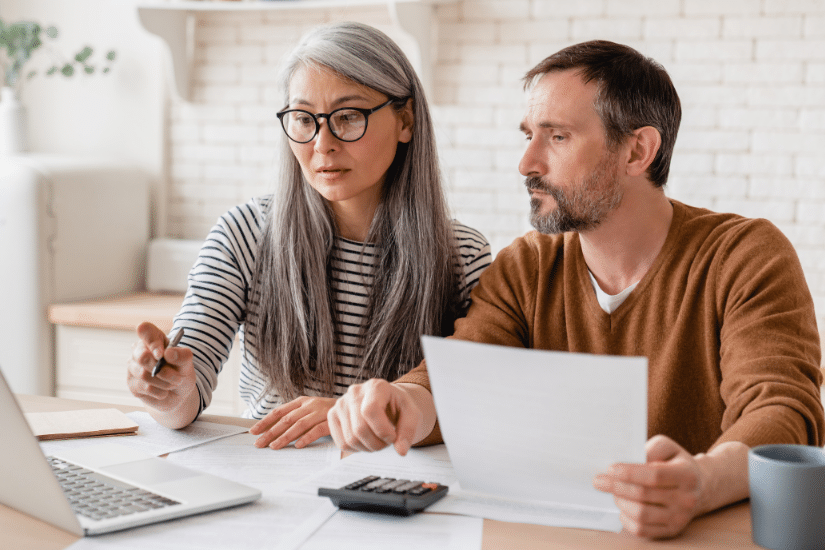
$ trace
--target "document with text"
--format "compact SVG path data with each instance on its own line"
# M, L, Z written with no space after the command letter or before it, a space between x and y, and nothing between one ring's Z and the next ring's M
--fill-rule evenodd
M647 359L642 357L622 357L547 351L482 344L425 336L422 340L440 426L458 483L450 488L450 494L429 509L435 511L457 513L507 521L617 531L622 528L612 496L592 488L592 478L616 462L644 463L647 434Z

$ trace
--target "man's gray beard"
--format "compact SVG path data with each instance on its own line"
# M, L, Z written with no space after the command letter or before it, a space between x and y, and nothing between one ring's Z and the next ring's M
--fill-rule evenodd
M615 164L609 155L600 162L593 174L574 187L572 199L559 188L542 182L537 178L528 178L525 184L528 189L538 189L553 197L557 204L555 209L546 214L540 214L541 201L535 198L531 199L531 225L542 234L558 234L570 231L580 232L594 229L602 223L609 212L618 207L622 199L622 194L615 172L608 174L608 170L613 168Z

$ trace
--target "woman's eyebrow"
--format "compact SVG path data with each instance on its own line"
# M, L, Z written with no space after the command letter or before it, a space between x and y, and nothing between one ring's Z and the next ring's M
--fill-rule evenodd
M366 96L356 94L343 96L334 100L331 105L334 108L347 103L358 100L365 101L370 101ZM289 103L291 105L310 106L314 105L309 101L300 97L296 97L291 99Z
M355 95L344 96L333 101L333 106L336 106L353 101L359 100L364 101L370 101L366 96L360 95L355 94Z

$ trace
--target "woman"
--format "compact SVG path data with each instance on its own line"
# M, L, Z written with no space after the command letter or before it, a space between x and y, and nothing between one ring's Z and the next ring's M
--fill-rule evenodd
M279 194L251 200L223 215L209 235L190 274L188 292L172 329L186 329L179 346L167 348L168 340L157 327L143 322L128 367L127 384L158 422L174 429L188 425L207 407L237 330L243 347L239 390L248 407L243 416L261 419L252 429L258 447L282 448L292 442L300 448L329 433L326 413L350 385L373 377L393 380L421 362L420 334L447 334L469 305L469 292L490 260L489 246L481 234L448 218L441 185L432 124L421 84L403 53L385 34L363 24L344 23L318 28L308 35L286 61L282 79L287 107L278 116L286 135ZM162 356L171 367L164 367L153 378L151 369Z

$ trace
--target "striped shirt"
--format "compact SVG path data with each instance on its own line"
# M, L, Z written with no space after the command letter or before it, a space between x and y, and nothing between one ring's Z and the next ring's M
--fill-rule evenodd
M241 346L241 360L239 392L247 407L242 416L249 418L261 418L283 402L279 396L267 391L267 379L257 366L253 331L245 331L246 324L254 325L255 304L248 302L252 299L251 285L265 218L272 204L272 195L266 195L234 208L222 216L209 234L189 275L189 287L181 309L174 321L174 330L183 326L186 331L180 345L192 348L200 401L200 412L208 406L221 369L228 357L236 332ZM354 383L363 349L357 340L364 319L376 261L375 246L337 237L333 246L331 267L332 275L333 302L336 309L337 362L334 392L340 397ZM481 273L491 262L490 248L486 239L476 231L453 220L453 229L456 235L460 264L455 269L460 275L460 302L463 310L469 305L469 295ZM321 395L317 388L305 387L305 395Z

